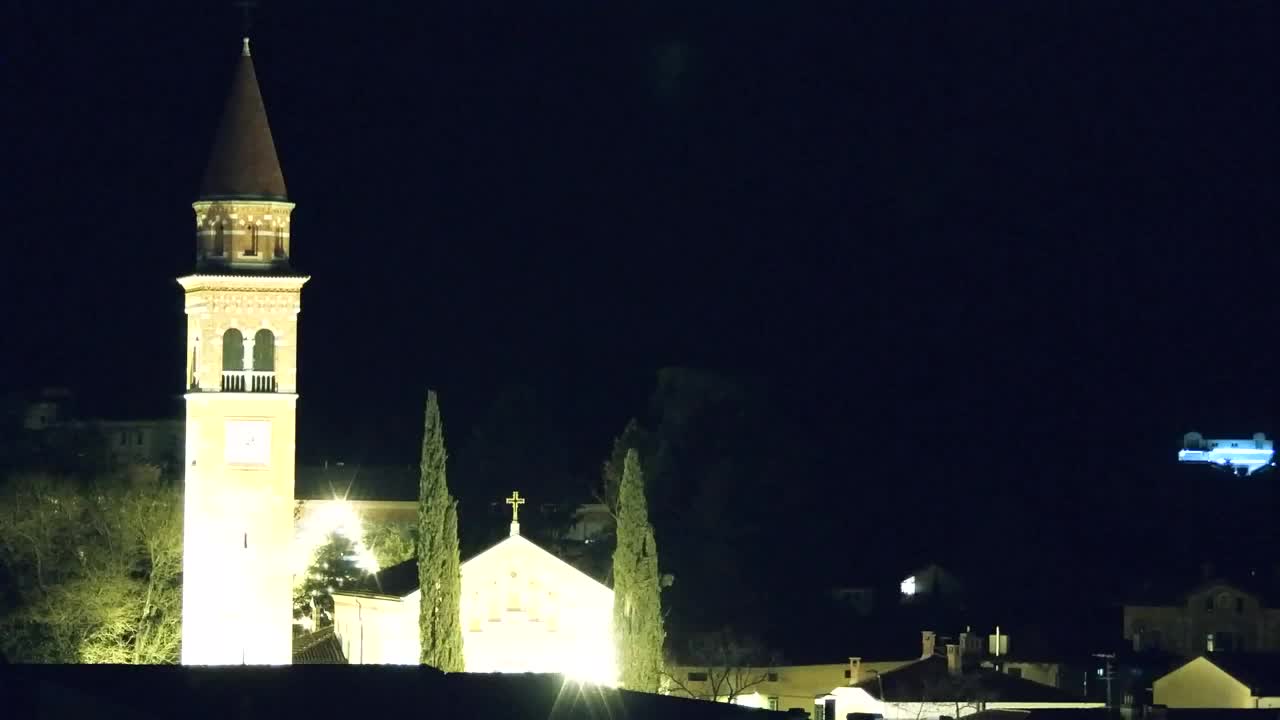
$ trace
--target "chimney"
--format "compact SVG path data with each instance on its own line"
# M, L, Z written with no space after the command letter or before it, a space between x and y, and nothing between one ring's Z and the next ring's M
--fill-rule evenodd
M963 667L962 658L959 645L953 644L946 644L946 652L948 673L954 676L958 676L962 674Z
M861 661L861 657L849 657L849 681L848 685L853 686L861 682L860 667Z
M933 631L922 631L922 659L931 657L935 654L936 646L936 633Z
M1008 654L1008 636L1002 633L1000 627L996 626L994 635L989 635L989 654L995 656L1002 656Z

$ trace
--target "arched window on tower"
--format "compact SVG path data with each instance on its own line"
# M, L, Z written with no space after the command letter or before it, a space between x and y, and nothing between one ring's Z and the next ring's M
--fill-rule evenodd
M243 336L237 328L227 329L223 336L222 349L222 376L221 387L222 391L240 392L244 391L244 375Z
M223 256L225 253L225 226L222 221L218 221L215 227L214 240L212 252L213 256Z
M275 230L274 245L274 256L277 258L281 258L285 257L284 241L283 234L283 227L277 226Z
M253 377L251 390L255 392L274 392L276 388L274 372L274 336L271 330L263 328L255 332L253 348Z
M255 225L249 225L247 229L249 236L249 247L245 254L248 256L257 256L259 253L259 248L258 227Z

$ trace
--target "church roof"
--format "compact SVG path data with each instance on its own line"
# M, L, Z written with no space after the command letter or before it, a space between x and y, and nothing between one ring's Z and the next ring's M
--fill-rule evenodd
M412 558L364 577L354 588L334 593L346 595L370 595L402 598L410 595L419 589L418 567L416 558ZM520 535L514 534L462 562L463 570L472 563L512 543L522 544L536 549L564 567L607 592L612 592L609 588L559 557Z
M380 570L362 579L353 590L353 592L395 597L404 597L419 589L418 566L416 557Z
M199 199L287 200L287 193L246 37L243 51L238 63L200 191Z

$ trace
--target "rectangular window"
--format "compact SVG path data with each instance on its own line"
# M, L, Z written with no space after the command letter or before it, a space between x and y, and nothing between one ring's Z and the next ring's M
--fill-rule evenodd
M844 672L844 678L849 679L852 677L852 673L850 669L845 669Z
M1205 599L1205 611L1212 612L1214 608L1213 597L1209 597Z
M769 710L776 711L778 710L779 700L778 696L769 696L767 700Z
M252 225L248 227L248 231L250 238L249 247L245 254L248 256L257 256L259 248L258 241L258 231L257 226Z
M777 672L768 672L766 678L767 682L777 682L779 677Z
M225 252L225 239L224 224L220 222L216 224L213 250L212 254L215 256L222 256Z
M143 445L143 435L142 431L137 431L135 439L135 444L139 446Z
M1245 604L1244 598L1241 597L1236 599L1236 612L1241 615L1244 612Z
M283 232L282 228L276 228L275 232L274 255L277 258L281 258L285 256L283 238Z
M1208 633L1206 637L1205 644L1205 648L1207 652L1215 652L1215 633Z
M707 672L689 672L687 675L687 680L693 682L706 682L708 678Z

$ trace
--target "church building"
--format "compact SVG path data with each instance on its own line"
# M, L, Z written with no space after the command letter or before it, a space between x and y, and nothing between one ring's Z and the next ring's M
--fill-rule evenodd
M186 665L284 665L294 661L293 577L298 316L302 286L309 280L291 267L291 210L248 44L245 38L202 186L195 202L195 270L178 281L184 290L187 321L185 388L186 393L182 661ZM519 493L507 500L513 509L510 537L462 564L461 616L466 672L560 673L602 684L616 683L612 631L613 591L519 534ZM416 560L371 575L365 591L335 593L335 628L328 631L348 662L360 664L419 664L419 598Z
M464 645L464 664L466 672L562 673L573 678L608 685L616 684L616 662L612 637L613 591L519 534L518 506L525 501L516 493L506 501L514 507L509 537L462 563L461 623ZM334 592L335 631L345 659L352 664L417 664L419 660L419 592L416 559L378 572L364 590Z
M295 412L297 397L297 323L301 289L308 279L290 268L290 218L294 205L289 202L250 54L249 40L245 38L203 183L195 204L195 273L178 279L185 293L187 323L185 388L186 424L183 582L182 663L199 665L288 664L292 661L292 577L288 570L294 532Z

